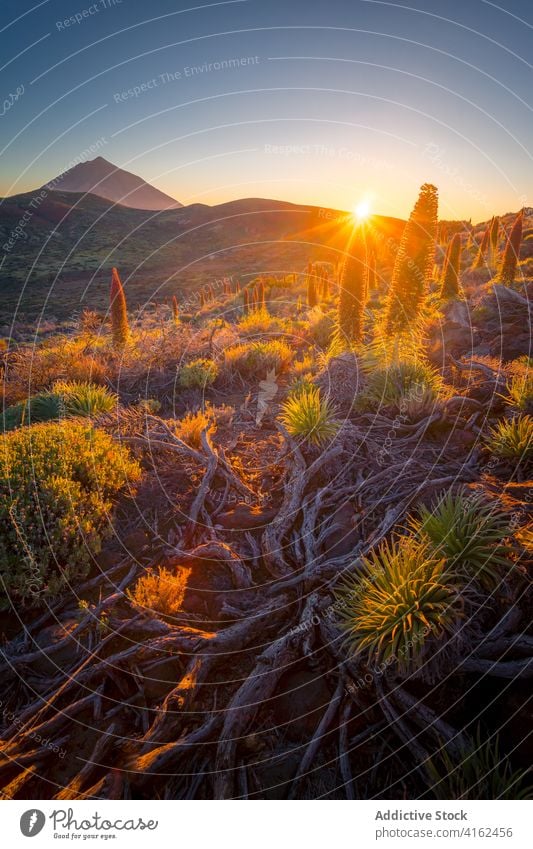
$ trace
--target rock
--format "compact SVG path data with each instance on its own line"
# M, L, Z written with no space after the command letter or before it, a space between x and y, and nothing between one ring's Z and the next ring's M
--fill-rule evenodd
M439 326L434 326L430 333L428 357L433 364L442 366L450 355L457 359L466 354L471 354L473 348L480 343L480 333L470 325L459 324L451 321L446 321Z
M346 413L352 409L356 394L361 391L364 381L363 375L358 358L353 352L345 352L336 357L332 357L324 368L317 376L314 381L325 397L331 397L339 411Z
M524 307L527 311L528 303L523 295L511 288L502 284L494 283L493 286L493 291L501 307L510 304Z
M502 332L490 341L490 352L491 356L502 358L504 361L513 360L524 355L531 356L531 337L529 331L519 332L514 328L512 329L503 327Z
M444 307L444 311L447 321L451 322L456 325L470 329L472 326L472 321L470 312L466 301L458 300L453 300Z

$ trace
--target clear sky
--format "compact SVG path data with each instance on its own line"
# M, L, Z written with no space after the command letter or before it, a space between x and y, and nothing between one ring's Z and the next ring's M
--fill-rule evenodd
M367 197L376 212L406 217L422 182L431 181L440 188L440 217L482 219L533 204L532 102L533 6L529 0L406 0L402 2L374 0L241 0L214 3L167 0L2 0L0 30L2 97L0 124L0 195L31 190L60 173L90 150L141 176L183 203L215 203L243 197L267 197L347 209Z

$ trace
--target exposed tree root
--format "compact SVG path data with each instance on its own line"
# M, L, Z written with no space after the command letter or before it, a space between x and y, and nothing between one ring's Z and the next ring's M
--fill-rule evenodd
M192 628L185 611L170 622L134 610L124 594L143 567L133 562L116 588L100 574L84 586L110 591L68 633L46 646L36 641L40 629L56 617L59 625L72 615L72 600L59 601L24 634L3 648L1 671L12 690L16 720L7 722L2 735L0 773L7 799L38 789L40 774L54 775L54 753L49 745L36 745L37 738L74 746L69 737L83 731L88 744L56 794L56 799L141 797L156 792L163 798L251 798L260 796L265 785L260 773L281 746L284 723L267 718L278 709L281 680L301 667L322 670L316 677L336 681L286 780L289 795L294 798L311 777L318 752L334 764L341 793L351 800L359 795L354 755L378 736L385 722L400 741L401 757L428 783L427 762L435 746L445 745L454 754L465 748L466 737L396 680L378 676L367 694L350 691L349 682L365 673L356 657L346 657L332 610L334 582L397 526L422 496L476 477L474 466L442 459L437 450L417 453L416 446L437 419L433 415L396 437L397 460L384 466L377 464L372 440L353 446L357 429L348 425L326 451L307 455L280 426L282 478L276 502L277 515L260 530L250 529L230 537L217 522L231 492L261 508L261 498L232 467L221 447L214 447L208 430L202 433L200 451L185 444L161 418L146 415L146 432L123 437L151 452L172 451L194 463L203 474L178 543L167 551L181 563L204 561L221 565L236 592L225 599L220 620L207 626L197 614ZM533 677L531 636L517 635L520 613L503 615L455 671L513 679ZM348 505L359 540L343 554L327 547L347 533L346 519L337 518L337 512ZM210 496L216 481L222 497L211 512ZM72 647L72 663L53 662ZM447 410L462 408L463 397L449 400ZM43 660L55 666L53 673L39 671ZM386 433L391 423L385 419L374 426ZM103 613L108 619L104 632L97 627ZM118 574L123 562L107 576ZM248 754L257 745L260 755Z

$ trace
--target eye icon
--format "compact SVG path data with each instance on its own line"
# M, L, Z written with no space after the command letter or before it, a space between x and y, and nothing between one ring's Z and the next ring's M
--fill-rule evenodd
M37 809L31 809L22 814L20 821L20 828L23 835L27 837L33 837L40 833L44 826L46 819L44 813Z

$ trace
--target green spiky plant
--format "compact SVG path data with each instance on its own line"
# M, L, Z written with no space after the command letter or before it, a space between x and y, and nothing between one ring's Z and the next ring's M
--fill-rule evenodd
M486 228L483 234L482 239L473 266L474 269L478 269L484 267L485 263L485 258L489 247L490 241L491 223Z
M54 384L54 392L61 396L65 415L87 417L91 417L110 412L117 407L117 396L106 387L87 382L59 381Z
M444 262L441 279L441 286L440 297L443 299L450 299L459 297L459 278L461 262L461 236L457 232L453 237L448 246Z
M505 285L510 286L514 283L520 252L520 247L522 238L523 220L523 214L521 211L516 217L508 237L505 248L498 276L499 281Z
M56 381L52 391L41 393L31 397L27 400L7 409L4 416L4 429L8 431L24 425L29 425L41 422L52 421L67 417L90 417L113 411L118 398L105 387L88 382L62 381Z
M303 439L313 445L320 445L334 437L337 432L339 425L334 419L335 411L328 399L322 398L319 389L315 387L311 388L307 387L288 397L282 406L279 418L291 436Z
M386 307L385 326L387 333L402 332L418 319L420 310L425 298L434 261L435 241L437 227L438 195L436 187L430 184L424 184L421 188L417 201L404 230L395 262L390 290Z
M57 420L65 413L62 395L56 392L45 392L31 397L24 401L7 408L4 413L3 422L3 428L6 432L22 426L43 422Z
M347 246L341 274L338 308L338 332L342 340L349 344L362 341L364 325L364 312L368 295L368 279L366 241L363 227L354 228Z
M427 761L427 767L432 784L431 793L435 798L448 800L507 799L523 800L533 798L533 786L528 782L530 770L515 770L507 758L501 755L498 736L486 739L482 737L479 726L474 737L460 754L450 752L446 747L442 748L437 756Z
M379 366L368 370L366 384L356 398L356 407L361 410L376 410L389 407L393 413L400 413L411 420L431 412L444 392L444 384L441 376L432 366L422 361L400 361L384 367Z
M416 536L427 543L437 556L445 558L448 566L467 580L474 579L489 590L498 585L513 565L510 560L511 548L504 540L511 534L508 516L495 501L490 501L481 493L469 493L463 489L455 494L451 492L442 493L430 507L420 506L417 515L409 518L409 527Z
M345 646L356 655L366 655L369 666L378 667L391 665L403 673L422 664L436 644L455 633L463 616L463 604L455 577L446 567L445 560L434 555L427 546L415 538L407 536L383 543L361 559L361 569L347 577L336 592L340 626L345 635Z
M110 294L110 308L113 345L118 349L123 348L126 344L130 335L125 294L117 268L113 267L112 272L112 278Z
M506 385L506 394L501 396L510 407L523 413L533 413L533 371L526 369L523 374L514 374Z
M489 450L496 456L504 460L514 461L519 464L528 465L533 459L533 417L529 415L521 415L509 420L502 420L489 432L488 445Z

